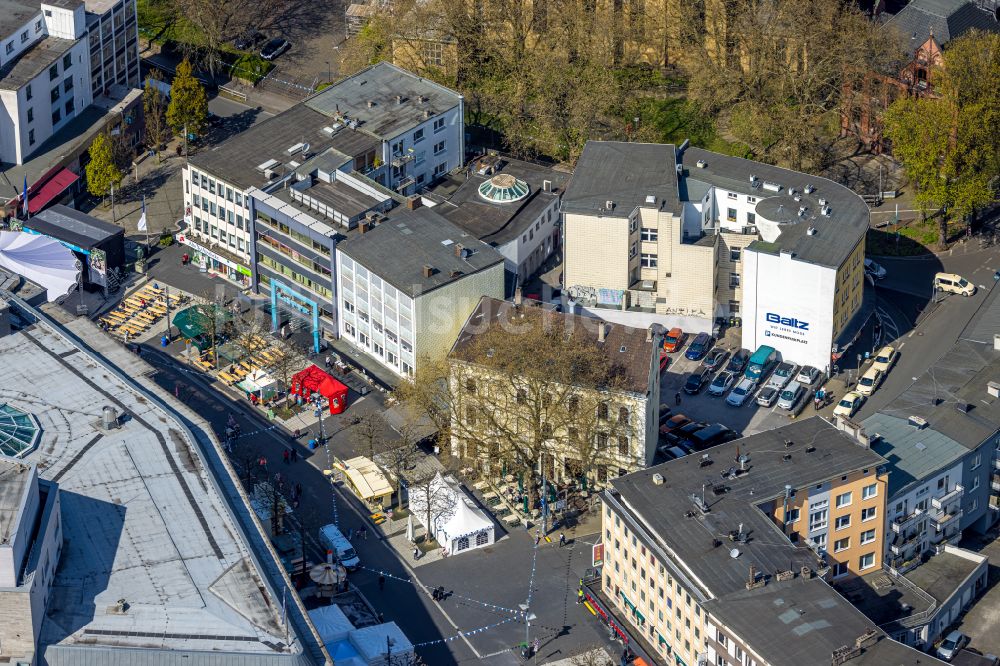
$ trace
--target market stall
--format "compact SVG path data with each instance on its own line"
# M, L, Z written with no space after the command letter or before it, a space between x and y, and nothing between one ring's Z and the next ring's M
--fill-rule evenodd
M412 486L408 489L410 510L416 519L422 523L428 519L428 501L431 507L430 516L431 525L423 525L448 554L456 554L464 551L487 546L494 542L494 523L473 501L453 478L445 477L439 472L427 486L419 487Z
M344 412L347 406L348 388L329 374L314 364L295 374L292 378L290 394L300 397L305 401L310 400L313 394L317 393L324 397L328 402L330 414L338 414Z
M277 380L264 370L257 369L252 371L241 381L236 384L237 387L248 393L254 394L261 402L277 396L278 388Z
M334 466L341 471L345 482L350 489L373 510L380 511L391 505L392 487L382 470L369 458L360 456L348 460L335 462Z

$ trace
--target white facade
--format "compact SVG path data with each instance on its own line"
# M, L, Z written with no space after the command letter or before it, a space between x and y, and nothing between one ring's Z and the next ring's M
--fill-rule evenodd
M885 557L897 571L905 571L920 563L919 556L934 547L947 543L957 543L961 537L960 527L964 489L962 485L963 464L959 460L954 465L939 471L909 486L888 499L887 504L886 550Z
M445 113L430 117L426 121L382 142L381 157L384 167L369 175L373 179L402 194L409 195L424 188L437 178L462 165L464 161L464 100L460 99L458 105ZM386 179L380 179L383 171Z
M183 171L185 206L185 217L190 235L206 243L220 246L244 261L246 268L250 267L250 203L246 192L242 189L188 165Z
M521 285L536 272L553 252L558 241L559 225L559 200L555 197L551 204L545 208L520 236L496 248L505 257L506 270L516 275L516 284Z

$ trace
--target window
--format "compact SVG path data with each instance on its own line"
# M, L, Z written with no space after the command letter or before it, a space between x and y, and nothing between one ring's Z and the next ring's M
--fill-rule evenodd
M424 129L420 128L414 132L413 137L413 143L415 144L421 142L424 138Z
M974 457L971 469L974 470L979 468L981 464L981 454L977 453Z
M729 300L728 305L729 310L730 314L740 314L740 305L739 301L733 300Z
M41 31L42 29L42 20L36 20L35 25L35 31L36 33Z
M754 204L757 202L757 197L747 195L747 203Z
M733 263L737 263L741 261L741 248L730 248L730 261Z
M847 492L840 494L836 497L836 507L840 508L848 506L852 503L852 492Z
M28 108L26 114L26 118L29 123L33 121L33 108Z
M600 420L607 421L609 418L609 408L607 402L603 402L598 404L597 415Z
M866 522L872 520L876 518L876 507L862 509L861 516L862 522Z
M433 127L433 132L438 133L436 132L442 131L445 127L445 121L442 117L434 120Z
M443 162L435 166L433 173L434 177L444 174L447 170L447 162Z
M212 216L216 216L216 204L213 202L209 202L209 209L210 213Z
M74 102L71 97L64 105L64 111L67 118L73 114L74 108Z
M874 542L876 538L876 529L870 529L862 532L860 536L860 544L865 545Z
M63 69L64 71L72 66L72 54L66 54L63 58Z
M850 537L845 537L834 542L834 553L840 552L849 548L850 546Z
M730 272L730 287L733 288L740 286L740 274L736 272Z
M800 516L800 508L793 508L788 511L786 518L786 523L790 524L798 521Z
M34 145L35 141L35 138L34 129L30 129L28 133L29 146Z
M735 223L736 219L737 212L735 208L727 208L727 220Z
M739 197L736 193L732 192L728 192L727 194L727 198L731 200L735 200Z
M850 526L851 522L851 517L849 513L848 515L838 516L835 522L835 529L838 530L845 529Z
M638 251L638 244L639 243L633 242L630 248L629 255L629 259L631 259L635 257Z
M56 80L58 78L59 72L58 64L55 64L50 67L49 71L49 75L50 81Z
M53 104L60 99L61 93L59 87L57 86L50 91L50 99Z
M650 241L650 242L658 240L658 230L656 229L643 227L641 230L641 240L644 241Z
M32 89L30 84L29 83L26 87L25 92L26 96L26 100L31 100L32 98Z
M619 455L624 456L629 455L629 439L625 436L618 436L618 451Z
M8 55L12 54L14 50L14 46L13 42L7 42L5 46L5 50L7 55Z
M859 569L864 570L873 567L875 560L874 553L868 553L859 557Z
M69 92L73 87L73 80L71 76L64 79L63 84L63 92Z
M629 419L629 411L627 407L619 407L618 424L627 424Z
M55 125L59 123L61 119L61 110L57 107L52 113L51 120L52 118L52 124Z
M433 155L439 155L445 151L445 141L440 141L433 146Z
M980 478L977 476L973 478L973 481L971 489L973 491L974 491L978 489L980 485Z
M755 225L756 218L755 213L747 213L747 223L750 227Z
M835 564L833 568L832 573L833 577L836 578L846 575L848 572L848 568L847 563L841 562Z
M20 40L22 44L28 41L29 36L29 32L27 31L23 31L20 36Z
M825 528L828 523L828 513L826 509L816 512L810 513L809 520L809 530L815 530Z
M643 253L641 256L641 266L644 268L657 268L658 260L656 254L651 254Z
M862 499L866 500L877 496L877 484L872 484L865 486L862 490Z
M226 197L228 201L232 202L234 199L233 195L234 195L233 189L227 186L226 191Z

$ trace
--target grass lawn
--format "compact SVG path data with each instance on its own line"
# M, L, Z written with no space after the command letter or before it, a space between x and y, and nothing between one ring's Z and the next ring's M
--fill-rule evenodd
M689 139L692 145L716 152L743 157L749 156L749 149L740 143L727 141L718 134L713 120L697 110L693 104L680 97L672 97L664 99L649 97L640 97L629 108L625 119L640 118L640 131L645 130L648 135L651 127L656 135L655 140L664 143L681 144L685 139Z
M938 235L937 223L933 219L925 223L917 221L907 225L900 226L898 232L891 229L869 230L867 234L866 249L867 254L886 256L915 256L927 254L932 252L937 243Z

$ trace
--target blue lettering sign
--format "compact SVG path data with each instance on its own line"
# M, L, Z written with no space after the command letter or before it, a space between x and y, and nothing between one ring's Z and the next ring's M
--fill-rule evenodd
M809 324L810 323L793 318L783 317L775 313L769 313L771 312L765 314L766 322L778 324L805 331L809 330Z

